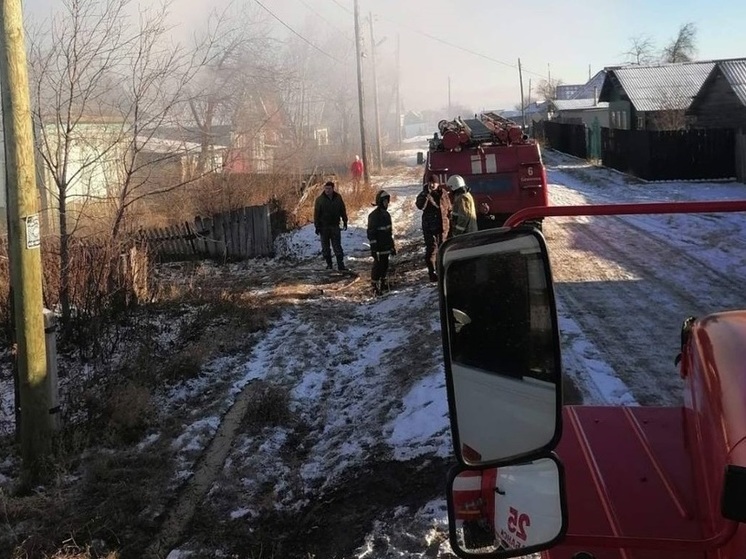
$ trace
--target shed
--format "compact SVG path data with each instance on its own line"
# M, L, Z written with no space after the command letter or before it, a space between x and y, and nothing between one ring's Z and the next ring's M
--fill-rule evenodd
M693 119L693 125L699 128L723 128L746 129L746 58L717 61L707 77L699 92L695 96L686 114Z

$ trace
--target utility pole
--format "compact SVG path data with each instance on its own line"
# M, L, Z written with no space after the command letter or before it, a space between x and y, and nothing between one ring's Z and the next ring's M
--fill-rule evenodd
M526 126L525 111L524 95L522 75L521 61L518 57L518 66L520 86L521 110L522 122L522 126L524 130Z
M22 0L2 0L0 15L2 22L0 41L0 82L2 89L3 126L6 144L7 194L11 280L21 411L21 427L20 431L22 463L25 474L32 479L38 475L45 459L51 454L52 426L49 408L42 292L39 213L35 171L33 133L22 10Z
M366 138L364 93L362 69L362 40L360 32L359 17L359 0L354 0L354 24L356 43L357 65L358 96L359 100L359 114L361 142L361 157L363 162L364 174L364 181L366 186L370 186L370 181L368 155Z
M396 63L396 104L396 114L397 136L397 148L401 149L402 141L402 122L401 109L400 86L401 73L400 66L400 35L397 33Z
M378 89L375 52L377 47L374 36L373 19L372 12L369 12L369 19L371 43L371 59L373 80L374 96L374 104L376 132L377 172L381 174L382 168L382 161L383 159L381 141L381 133L379 107Z
M447 114L449 119L453 118L453 116L451 113L451 79L449 75L448 78L448 112Z

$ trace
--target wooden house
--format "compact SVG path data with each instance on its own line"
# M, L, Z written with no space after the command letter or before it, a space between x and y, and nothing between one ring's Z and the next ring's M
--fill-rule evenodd
M609 127L613 129L626 129L669 130L684 129L690 126L691 120L686 114L693 100L716 65L714 61L608 67L599 96L599 101L609 103Z

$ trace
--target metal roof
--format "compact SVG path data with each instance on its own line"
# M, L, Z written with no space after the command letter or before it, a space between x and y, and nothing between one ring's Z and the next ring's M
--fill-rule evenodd
M610 69L609 74L614 74L637 111L653 111L687 109L698 92L715 65L715 61L697 62L651 65L647 66L635 65Z
M727 60L718 62L718 66L721 70L726 79L733 89L742 104L746 105L746 59L740 59L736 60Z
M596 102L592 98L588 99L553 100L552 103L557 111L574 110L603 109L608 109L610 103L606 102Z
M592 98L599 95L605 79L607 71L605 69L599 71L573 95L572 99L585 99Z

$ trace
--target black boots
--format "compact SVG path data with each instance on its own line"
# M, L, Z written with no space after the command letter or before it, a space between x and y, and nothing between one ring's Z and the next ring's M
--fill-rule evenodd
M370 282L372 283L373 291L375 296L379 296L389 292L390 288L389 283L387 278L383 278L380 280Z
M327 257L326 260L326 265L327 263L326 269L329 270L333 269L331 257Z
M336 257L338 268L338 270L342 271L346 271L347 269L343 261L343 256L337 255ZM329 268L331 268L331 263L329 263Z
M438 280L434 267L431 262L428 261L427 264L429 281L434 282Z

